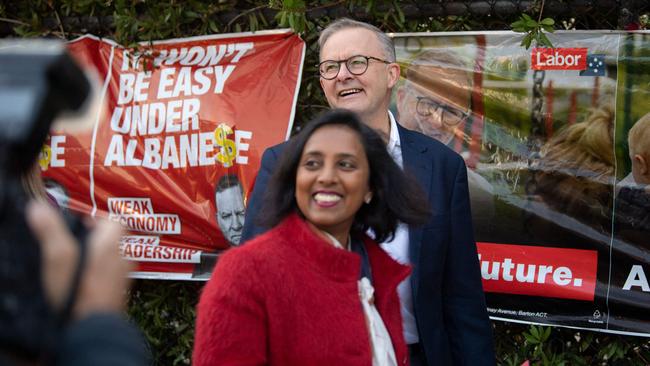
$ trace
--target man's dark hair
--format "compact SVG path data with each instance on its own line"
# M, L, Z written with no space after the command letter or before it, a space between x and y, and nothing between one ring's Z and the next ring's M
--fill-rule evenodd
M227 189L228 188L234 187L238 187L242 188L241 183L239 180L238 176L234 174L226 174L221 177L218 181L216 186L215 187L215 194L219 192L221 192Z
M369 187L373 195L370 204L363 204L357 213L351 231L351 235L361 235L371 228L377 242L382 242L393 237L399 222L414 225L424 224L430 215L430 211L418 182L404 173L387 152L385 144L380 135L360 121L355 113L345 110L337 109L326 112L308 124L303 130L291 139L280 158L276 169L269 183L260 217L260 224L267 227L274 227L288 215L294 212L300 213L295 196L297 170L304 147L314 132L325 126L334 125L349 128L356 133L367 156L369 167Z

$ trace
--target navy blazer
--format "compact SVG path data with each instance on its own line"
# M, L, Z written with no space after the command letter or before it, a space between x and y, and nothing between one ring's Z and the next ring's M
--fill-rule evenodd
M404 167L406 172L415 176L427 194L433 214L428 223L421 227L409 227L409 253L413 269L411 278L415 316L421 344L425 352L428 365L495 365L492 327L487 314L472 226L466 167L462 157L438 141L419 133L404 128L398 124ZM268 181L287 142L268 148L263 155L260 168L247 208L242 243L265 231L255 224L256 216L260 210Z

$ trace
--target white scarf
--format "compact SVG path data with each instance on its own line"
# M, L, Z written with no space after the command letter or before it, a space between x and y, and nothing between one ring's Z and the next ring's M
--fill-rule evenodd
M364 277L358 281L358 287L359 295L364 312L370 340L372 355L372 366L396 366L397 364L393 345L387 329L383 321L374 304L374 288L367 277ZM324 232L335 247L346 250L350 250L351 240L349 237L346 249L338 240L328 233Z

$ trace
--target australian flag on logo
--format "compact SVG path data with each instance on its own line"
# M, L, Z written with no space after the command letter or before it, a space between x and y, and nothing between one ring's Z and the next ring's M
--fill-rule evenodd
M605 60L605 54L588 54L587 57L587 68L580 72L580 76L605 76L606 67Z

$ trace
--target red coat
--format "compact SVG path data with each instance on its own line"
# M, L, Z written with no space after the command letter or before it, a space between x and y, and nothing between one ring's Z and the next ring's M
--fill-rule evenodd
M338 249L319 237L296 215L291 215L275 228L241 247L231 249L221 257L211 279L204 288L199 304L193 359L193 365L314 365L356 365L371 366L371 352L367 327L359 297L357 283L360 271L360 256L354 253ZM398 364L408 365L408 351L403 339L399 300L396 290L397 285L408 276L410 269L394 261L375 243L366 238L364 242L369 258L375 291L375 304L391 336Z

